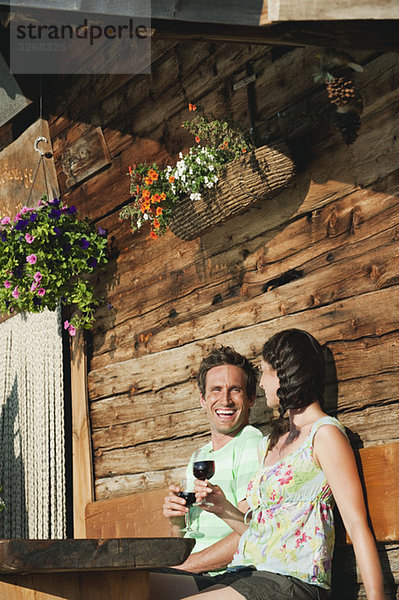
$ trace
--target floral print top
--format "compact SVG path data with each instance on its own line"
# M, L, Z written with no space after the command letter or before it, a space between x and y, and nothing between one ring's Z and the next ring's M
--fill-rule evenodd
M252 512L252 517L249 527L240 539L238 549L229 567L233 568L239 565L253 565L258 569L296 577L308 583L329 589L331 584L331 566L334 543L334 530L333 513L334 501L330 487L323 472L313 459L313 439L318 429L324 425L335 425L346 436L344 428L337 419L326 416L315 422L308 436L297 449L273 465L264 466L263 461L268 449L269 437L264 437L260 444L260 465L247 490L247 500Z

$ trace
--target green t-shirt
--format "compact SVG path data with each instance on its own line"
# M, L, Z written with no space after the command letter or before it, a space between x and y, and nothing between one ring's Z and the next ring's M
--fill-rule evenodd
M194 482L192 467L193 460L215 460L215 474L210 480L212 484L216 484L220 486L228 500L236 506L241 501L245 499L248 484L258 467L258 455L257 450L259 443L263 436L259 430L252 426L248 425L228 443L218 450L214 451L210 441L193 454L187 468L186 478L190 482ZM198 552L212 545L230 534L232 530L221 518L198 507L190 507L191 526L194 531L203 533L204 537L196 539L194 552Z

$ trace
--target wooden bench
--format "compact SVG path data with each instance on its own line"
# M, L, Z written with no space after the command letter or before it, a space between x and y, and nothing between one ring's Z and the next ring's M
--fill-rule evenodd
M399 564L399 550L387 548L386 544L399 541L399 442L360 449L356 454L372 530L377 540L386 584L393 591L399 580L398 567L393 566ZM167 489L158 489L107 500L103 500L91 503L86 507L86 537L134 537L146 536L168 537L168 524L162 513L163 500L168 491ZM334 560L334 600L356 599L359 582L352 548L349 540L345 539L344 531L337 522L337 544Z

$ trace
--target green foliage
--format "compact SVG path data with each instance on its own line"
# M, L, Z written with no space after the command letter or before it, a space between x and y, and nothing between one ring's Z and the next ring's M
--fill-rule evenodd
M23 207L13 221L4 216L0 221L0 313L11 313L15 311L40 312L46 307L54 311L60 300L63 305L71 305L78 310L69 323L67 320L64 325L71 335L75 334L77 328L90 328L94 320L94 312L100 301L95 296L93 288L86 277L98 267L107 263L107 246L106 231L101 228L97 231L88 221L79 219L75 206L68 207L57 199L47 202L44 198L36 208Z

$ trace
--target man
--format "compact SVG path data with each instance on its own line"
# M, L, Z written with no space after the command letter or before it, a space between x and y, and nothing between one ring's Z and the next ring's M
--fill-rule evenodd
M201 363L197 376L197 381L200 392L200 404L206 412L210 423L211 441L194 453L188 465L186 478L193 483L192 464L194 460L214 460L216 468L212 483L217 484L222 488L228 499L244 512L243 504L247 486L258 465L257 447L262 436L261 432L248 424L249 412L255 401L257 378L257 371L250 361L230 347L221 347L210 352ZM198 507L191 507L190 512L191 528L204 537L198 537L193 552L183 564L174 568L186 572L186 576L167 583L160 576L158 594L163 590L163 598L167 599L166 589L174 589L170 597L176 598L198 591L201 586L200 577L192 577L187 573L200 574L205 573L216 574L222 571L231 560L237 547L238 537L222 520ZM163 510L164 516L169 519L171 536L181 536L184 525L184 515L189 510L185 505L185 499L178 497L179 487L171 484L169 495L165 499ZM154 575L151 575L152 599L157 597ZM180 583L182 587L182 596L178 596Z

